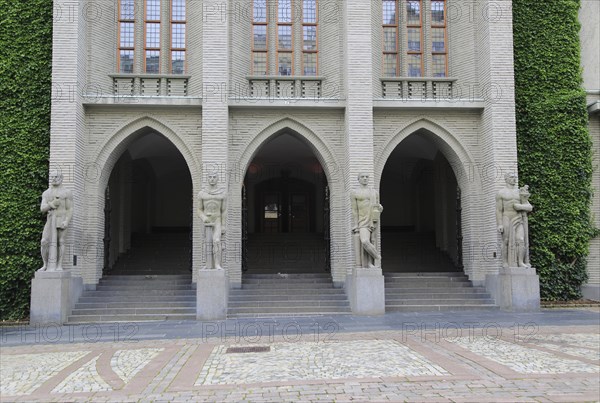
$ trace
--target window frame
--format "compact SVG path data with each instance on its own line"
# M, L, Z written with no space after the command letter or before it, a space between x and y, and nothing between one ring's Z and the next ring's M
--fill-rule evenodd
M174 1L170 0L169 3L170 14L169 23L170 24L169 39L170 44L169 49L169 69L168 69L171 74L186 74L188 70L187 61L188 63L187 52L187 46L188 28L187 19L188 13L187 0L183 0L184 8L184 20L174 20L173 15ZM173 46L173 25L184 25L184 41L183 39L184 47L182 48L177 48ZM184 65L182 73L173 73L173 52L184 52Z
M133 52L132 65L132 73L136 72L135 71L136 62L135 51L136 29L135 3L136 2L132 1L133 6L132 15L133 19L128 19L122 18L122 4L123 0L118 0L117 5L118 9L118 13L117 40L117 64L116 68L117 72L125 74L132 74L130 73L125 73L121 72L121 51L125 50ZM133 34L132 47L121 47L121 28L123 23L128 23L133 24Z
M162 0L158 0L159 10L158 14L160 19L156 20L149 20L147 15L148 9L149 0L144 0L144 28L143 32L144 36L144 57L143 70L144 74L161 74L161 62L162 58L161 53L162 28L162 22L160 18L161 17L163 2ZM159 24L158 41L158 47L147 47L147 34L148 24ZM147 68L147 51L158 51L158 71L153 73L148 73Z
M305 18L304 10L305 0L301 0L302 4L302 19L301 28L302 32L301 55L301 69L302 75L305 75L305 67L304 63L305 59L305 54L315 54L316 59L315 64L315 75L313 76L318 76L319 72L319 45L318 41L319 35L319 29L318 25L319 19L319 7L318 0L314 0L315 6L315 22L306 22L304 16ZM304 50L304 31L305 27L315 27L315 50ZM292 29L293 32L293 26Z
M433 55L444 55L445 66L444 77L448 77L448 44L447 21L447 0L431 0L429 4L433 4L433 1L443 2L443 24L439 25L434 24L433 13L433 8L434 7L430 6L431 22L430 26L431 32L431 44L432 66L432 77L433 75ZM442 28L444 33L444 52L435 52L433 45L433 30L437 28L438 29Z
M393 0L395 7L395 24L383 24L384 9L383 7L386 1L390 0L382 0L382 40L382 49L383 53L382 60L382 69L384 77L392 77L385 75L385 70L386 62L385 64L386 55L390 54L395 55L396 67L396 74L394 77L400 76L400 70L401 66L400 61L400 23L400 8L399 10L400 2L397 0ZM386 51L385 48L385 32L386 28L395 28L395 37L394 35L396 49L394 52Z
M407 61L406 65L407 69L407 77L425 77L424 62L424 57L423 59L425 45L423 39L424 35L423 28L423 0L404 0L404 3L406 11L406 41L407 49L406 47ZM412 28L418 28L420 31L420 51L414 51L410 50L409 42L410 36L407 31ZM408 4L418 2L419 6L419 24L413 24L409 23L408 12ZM411 76L409 67L410 63L410 55L420 55L420 76Z
M256 0L252 0L252 31L251 38L252 36L251 55L251 71L253 75L258 75L254 69L255 68L254 59L256 53L265 53L265 75L269 75L269 23L270 17L268 0L264 0L265 4L265 22L259 22L255 21L255 16L254 9L255 11ZM264 26L266 34L265 43L265 48L256 50L254 40L254 26Z
M279 12L280 0L275 0L276 4L276 13L277 17L276 32L276 73L275 75L283 77L289 77L294 76L295 71L294 64L294 49L295 45L294 28L294 20L295 16L294 7L295 0L285 0L290 2L290 13L291 13L289 22L279 22ZM289 26L291 34L291 45L289 49L280 50L279 31L279 26ZM290 61L291 70L290 75L279 75L279 62L281 53L289 54L291 62ZM268 27L267 30L268 33Z

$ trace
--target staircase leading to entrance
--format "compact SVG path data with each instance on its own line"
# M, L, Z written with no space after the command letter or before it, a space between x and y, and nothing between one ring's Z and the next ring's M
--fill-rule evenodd
M77 303L68 319L68 323L95 322L181 320L196 320L196 290L192 289L191 280L191 274L183 275L110 275L102 278L94 291L85 291Z
M324 273L326 257L325 241L322 233L253 233L248 236L247 246L248 260L248 273L269 273L273 274L280 273Z
M161 233L139 234L132 234L131 250L119 257L114 267L110 270L110 274L129 275L176 275L174 274L188 275L191 273L190 266L190 255L191 243L189 239L189 232L165 232Z
M331 276L326 273L306 273L304 274L244 274L242 282L242 289L236 289L230 290L228 310L228 317L232 318L247 317L297 316L336 314L350 314L351 310L344 289L334 288L331 281Z
M462 273L441 272L415 273L389 273L385 274L385 294L386 312L402 311L406 312L413 311L442 311L488 309L498 309L493 300L483 287L474 287L467 276Z

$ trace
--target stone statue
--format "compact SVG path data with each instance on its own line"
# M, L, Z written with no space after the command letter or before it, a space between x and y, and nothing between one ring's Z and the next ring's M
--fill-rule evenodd
M65 247L66 235L69 224L72 218L73 195L71 191L62 186L63 176L58 171L54 170L50 172L49 179L50 186L42 195L41 205L40 209L42 213L47 213L47 220L43 230L41 242L41 252L43 265L38 271L63 271L62 263Z
M528 240L527 213L532 211L533 207L528 200L530 195L527 185L519 190L516 185L517 179L515 173L508 173L505 175L506 187L498 192L496 199L496 214L498 230L502 235L502 255L503 267L530 267L529 261Z
M352 233L358 236L360 242L360 246L357 245L357 251L356 262L359 267L367 268L373 268L379 266L381 257L375 245L375 230L379 223L380 214L383 210L383 206L379 202L379 193L375 190L368 186L369 180L369 175L361 172L358 176L360 187L356 188L351 191L351 203L353 223Z
M208 187L199 192L199 204L198 213L204 224L205 230L205 240L208 250L213 252L207 255L207 269L222 269L222 252L221 237L226 231L226 189L217 187L218 176L215 172L208 175Z

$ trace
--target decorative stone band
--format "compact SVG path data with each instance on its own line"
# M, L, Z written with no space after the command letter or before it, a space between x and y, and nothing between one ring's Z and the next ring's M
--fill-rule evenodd
M187 96L188 90L188 83L190 76L178 75L144 74L142 75L122 74L117 75L110 75L113 81L113 95L130 96Z
M310 99L316 99L324 97L323 90L323 77L315 76L247 76L248 83L248 87L246 91L242 89L241 94L245 94L249 97L259 99L263 98L284 99L293 99L297 98Z
M390 99L449 99L454 98L454 89L457 78L427 77L389 77L385 78L381 78L382 84L382 97Z

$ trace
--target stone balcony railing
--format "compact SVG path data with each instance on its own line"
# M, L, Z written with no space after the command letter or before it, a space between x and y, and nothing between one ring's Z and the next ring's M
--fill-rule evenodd
M323 77L311 76L248 76L247 78L249 85L247 96L253 99L259 99L263 98L272 99L317 99L323 97L323 86L322 88Z
M141 74L137 75L129 74L114 74L109 76L113 79L113 95L120 96L188 96L188 83L190 76L161 74Z
M381 78L382 86L382 97L385 99L441 99L449 99L453 98L453 94L456 78L426 77L388 77Z

